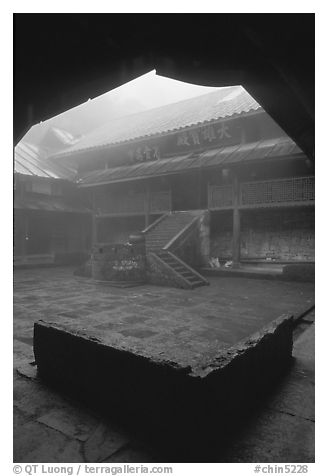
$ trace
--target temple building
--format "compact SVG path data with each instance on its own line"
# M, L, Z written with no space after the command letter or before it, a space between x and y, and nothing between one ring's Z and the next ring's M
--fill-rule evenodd
M14 190L14 266L48 265L53 264L74 264L86 259L91 244L90 229L90 211L75 184L75 171L64 166L53 163L46 158L44 149L22 141L15 147Z
M211 258L217 258L222 264L230 260L235 268L241 263L254 262L297 263L314 261L314 165L298 147L242 87L232 86L190 99L112 120L59 152L47 156L47 162L57 169L75 171L74 175L66 173L65 182L77 201L79 210L60 210L70 216L61 229L71 226L80 241L73 239L75 253L89 249L97 243L125 243L132 234L144 233L147 253L169 272L172 268L192 282L200 283L201 275L196 274L192 279L188 273L206 266Z

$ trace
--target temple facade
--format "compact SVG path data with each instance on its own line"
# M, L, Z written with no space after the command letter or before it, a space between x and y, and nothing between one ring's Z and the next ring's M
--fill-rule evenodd
M314 166L297 146L243 88L237 86L226 88L184 101L113 120L59 153L48 157L49 163L75 170L77 175L69 180L78 189L79 197L90 211L90 231L83 225L86 247L99 243L110 244L123 244L133 235L144 233L146 241L146 250L160 258L160 254L176 245L178 258L197 269L214 257L222 263L229 261L236 267L245 262L309 263L314 261ZM191 229L197 229L192 238Z
M14 266L21 266L61 264L75 264L85 260L90 250L91 242L91 222L90 211L75 183L75 172L65 167L54 164L46 159L39 149L21 141L15 148L14 199Z

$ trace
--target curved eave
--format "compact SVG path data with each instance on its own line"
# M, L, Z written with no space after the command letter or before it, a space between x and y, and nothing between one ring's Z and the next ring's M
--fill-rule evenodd
M139 142L148 139L153 139L174 134L203 126L210 125L245 116L249 116L260 113L265 111L259 106L256 108L251 108L247 111L243 111L239 113L236 113L222 117L190 124L186 126L170 129L153 134L147 134L140 136L136 136L129 139L118 141L114 141L109 143L101 144L72 151L67 150L65 153L48 156L51 160L84 155L89 152L105 150L123 145L130 144L134 142Z

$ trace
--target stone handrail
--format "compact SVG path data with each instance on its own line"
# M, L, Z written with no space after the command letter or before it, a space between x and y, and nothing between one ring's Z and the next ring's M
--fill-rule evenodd
M178 256L174 254L169 251L167 251L168 254L177 261L183 266L187 268L190 272L196 275L202 281L207 283L208 285L208 281L200 274L193 268L188 265L185 261L181 260Z
M189 223L176 235L162 248L167 251L175 249L178 247L183 237L184 239L188 233L192 231L192 230L197 222L198 222L200 217L196 216L197 217L194 217L192 221Z
M162 221L168 214L169 213L165 213L162 215L152 223L146 228L140 232L143 234L146 234L150 231Z

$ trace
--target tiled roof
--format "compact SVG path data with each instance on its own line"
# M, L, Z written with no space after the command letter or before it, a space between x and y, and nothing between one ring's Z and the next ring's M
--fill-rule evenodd
M69 132L65 130L54 127L53 127L50 129L55 136L66 146L72 145L76 143L79 139L75 137Z
M221 88L216 91L193 98L113 120L102 126L83 138L76 144L62 152L58 153L53 157L69 155L95 148L105 147L139 139L176 131L191 126L198 125L212 121L260 109L260 105L240 86Z
M302 154L302 152L296 144L288 137L281 137L281 138L266 140L245 144L232 146L209 150L200 154L192 153L186 154L156 161L95 171L80 179L79 182L81 186L90 186L138 179L177 173L202 168L214 166L227 165L248 161L271 159L293 155Z
M15 148L14 159L14 172L27 175L57 179L73 179L75 176L75 171L61 165L52 163L50 160L46 159L41 149L36 146L27 143L23 141L20 141Z

